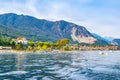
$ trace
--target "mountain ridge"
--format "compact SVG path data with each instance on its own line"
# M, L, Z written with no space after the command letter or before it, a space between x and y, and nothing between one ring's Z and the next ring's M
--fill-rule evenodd
M50 21L43 19L38 19L34 17L26 15L19 15L12 13L6 13L8 14L4 14L0 15L0 24L4 26L8 26L6 27L11 28L15 30L15 31L18 30L18 31L20 34L20 35L17 33L18 36L14 36L16 37L23 36L27 38L27 39L36 40L47 41L51 40L49 41L54 41L59 39L66 38L70 39L71 42L86 43L93 43L98 40L97 39L97 38L92 35L93 34L89 32L85 27L78 25L77 25L73 23L62 20L58 21Z
M112 45L120 46L120 38L115 38L117 39L113 39L111 42Z

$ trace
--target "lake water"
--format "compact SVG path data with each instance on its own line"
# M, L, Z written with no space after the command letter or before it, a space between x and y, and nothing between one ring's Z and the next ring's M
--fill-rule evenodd
M10 53L0 53L0 80L120 80L120 51L103 51L103 54L100 54L100 51L73 51L75 52L55 53L51 52L33 53L24 53L20 54Z

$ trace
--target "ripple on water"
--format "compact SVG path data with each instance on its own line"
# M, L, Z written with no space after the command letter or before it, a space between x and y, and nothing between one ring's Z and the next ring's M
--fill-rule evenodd
M4 73L0 73L0 76L11 75L18 75L27 74L29 72L25 71L12 71L10 72Z
M0 80L2 80L6 79L7 76L8 80L120 80L120 60L120 56L119 52L115 54L115 51L114 54L111 53L107 55L99 55L97 51L93 52L95 51L90 52L84 51L85 52L66 53L56 54L58 53L50 54L45 53L39 54L23 54L18 60L18 56L17 55L3 54L5 55L0 56L0 73ZM17 69L16 67L20 68L21 71L17 71ZM8 68L9 67L11 68Z

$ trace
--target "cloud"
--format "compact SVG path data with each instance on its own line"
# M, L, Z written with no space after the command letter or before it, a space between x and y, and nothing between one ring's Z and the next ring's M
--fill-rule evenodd
M25 6L19 3L14 2L13 0L9 1L9 0L8 1L6 0L2 2L0 2L0 6L3 6L1 7L0 8L0 13L12 13L10 12L18 13L22 13L26 10L24 8ZM6 2L5 3L5 1L6 1Z
M28 0L26 4L26 8L28 12L26 12L27 14L34 15L36 17L41 17L40 13L39 12L35 6L36 0Z
M51 0L53 1L49 0L1 0L0 3L0 11L1 14L6 13L13 13L29 15L36 17L40 19L57 20L65 20L81 25L85 26L86 28L92 32L94 32L104 36L113 36L120 37L119 33L120 34L119 28L120 22L119 24L120 18L119 20L120 14L119 9L120 5L120 1L116 0Z

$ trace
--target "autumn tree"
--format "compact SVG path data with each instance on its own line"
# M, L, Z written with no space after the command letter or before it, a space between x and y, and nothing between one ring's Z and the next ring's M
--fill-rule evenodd
M55 43L59 46L63 46L69 44L69 39L60 39L62 40L59 40Z

